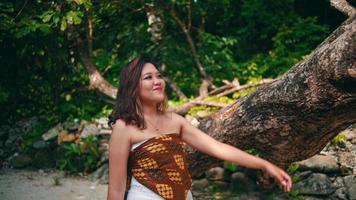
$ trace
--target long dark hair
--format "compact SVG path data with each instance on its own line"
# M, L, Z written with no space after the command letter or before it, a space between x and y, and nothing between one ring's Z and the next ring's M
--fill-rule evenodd
M121 72L118 90L116 98L116 103L112 112L109 117L109 126L111 126L115 123L117 119L122 119L127 124L131 124L136 126L140 129L145 129L146 127L139 98L139 84L143 67L147 63L151 63L160 71L159 64L152 59L146 55L141 55L130 62L123 68ZM164 113L167 108L167 99L166 94L164 99L157 107L157 111Z

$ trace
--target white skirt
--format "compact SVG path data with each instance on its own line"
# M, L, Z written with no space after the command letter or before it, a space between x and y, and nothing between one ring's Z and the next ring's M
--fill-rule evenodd
M157 194L140 183L132 176L130 189L129 190L127 196L127 200L164 200L162 197ZM191 192L190 189L187 196L187 200L193 200L193 197Z

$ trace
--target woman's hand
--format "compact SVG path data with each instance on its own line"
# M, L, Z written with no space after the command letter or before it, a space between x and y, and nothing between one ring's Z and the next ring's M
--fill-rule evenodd
M273 163L266 162L266 164L263 169L266 174L275 179L280 186L283 191L286 192L290 192L292 187L292 181L289 175L283 170L275 165L271 164Z

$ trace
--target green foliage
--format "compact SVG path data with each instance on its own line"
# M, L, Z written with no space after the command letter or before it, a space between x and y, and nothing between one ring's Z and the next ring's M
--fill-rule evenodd
M236 100L225 96L220 97L214 96L209 96L204 99L204 100L208 102L214 102L223 103L230 104L234 102Z
M292 188L292 190L288 193L285 194L286 197L290 199L297 200L304 200L304 198L300 193L298 189Z
M309 18L303 19L299 18L295 18L295 20L290 23L282 25L279 29L276 35L272 38L273 48L266 54L258 53L251 59L246 62L241 64L241 74L252 77L276 77L286 72L291 67L317 46L326 36L328 30L325 26L317 24L316 18Z
M224 168L230 171L231 172L236 172L239 168L239 166L235 164L230 162L224 161Z
M0 88L0 104L2 104L7 101L9 97L9 93L2 88Z
M188 102L188 99L182 99L178 100L169 100L168 103L169 107L172 107L173 108Z
M292 179L292 182L295 183L299 181L300 178L297 174L296 176L296 172L298 172L299 166L300 168L299 164L295 163L291 163L293 164L290 164L287 170L288 174L290 174Z
M82 90L89 85L88 73L78 54L76 35L80 36L86 47L87 19L91 16L93 28L93 49L92 62L107 81L117 87L120 71L126 63L141 53L148 53L155 56L166 65L164 74L174 81L189 98L197 95L201 80L187 38L175 21L164 9L172 5L172 1L164 2L152 1L155 10L162 11L162 41L158 44L151 42L146 10L141 1L129 1L125 0L120 3L109 1L98 2L89 0L63 1L29 1L25 2L4 0L0 4L0 61L2 65L0 69L0 89L1 123L7 123L35 115L45 115L51 123L78 118L88 119L98 116L104 116L110 112L112 105L108 105L107 96L88 90ZM315 17L305 17L314 13L300 14L296 12L294 0L284 1L280 0L266 1L255 0L242 2L229 0L222 1L193 1L192 5L190 34L201 62L217 86L222 85L221 80L237 78L241 84L268 77L276 77L284 72L310 52L331 31ZM187 24L188 6L187 1L175 1L177 16ZM173 106L183 103L169 87L167 87L169 98L176 100L169 103ZM234 100L247 94L251 90L244 90L231 95ZM229 103L230 99L216 99L212 97L211 101ZM200 107L190 110L194 114L207 108ZM208 108L208 113L216 112L216 108Z
M256 91L257 88L256 87L252 87L250 88L238 91L234 93L233 93L232 97L233 99L237 99L248 95Z
M266 156L267 152L265 152L259 149L255 148L249 148L251 149L247 149L246 152L255 156L262 157Z
M200 55L205 55L201 57L204 64L209 74L214 74L214 81L219 84L222 80L226 79L227 80L231 80L237 76L236 70L237 64L234 58L233 53L231 49L237 42L235 38L231 37L221 37L205 32L199 32L199 36L198 38L199 42L197 46ZM229 71L229 73L225 72Z
M202 105L200 106L195 106L189 109L188 114L189 115L194 116L198 116L196 115L202 114L204 116L210 115L218 111L220 109L216 107L204 106L206 105Z
M99 141L97 136L91 135L83 139L80 143L73 143L73 142L65 144L61 147L61 151L63 151L64 158L60 159L58 165L59 169L68 171L72 173L83 172L87 173L91 172L97 168L97 164L100 158L101 154L99 150Z
M339 133L336 137L335 136L331 142L331 144L335 146L344 147L346 142L346 140L347 138L345 134L341 133Z
M299 164L295 163L294 163L290 164L290 165L287 170L288 173L290 174L294 174L296 171L297 173L297 171L299 168L300 167Z

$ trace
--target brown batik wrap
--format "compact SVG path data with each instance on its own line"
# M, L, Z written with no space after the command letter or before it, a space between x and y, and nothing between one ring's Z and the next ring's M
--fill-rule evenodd
M165 199L174 200L181 200L186 199L187 195L192 183L192 180L187 167L187 163L184 150L184 144L178 134L170 134L166 134L149 139L130 152L128 164L128 176L126 188L126 193L130 188L132 174L138 182L139 182Z

